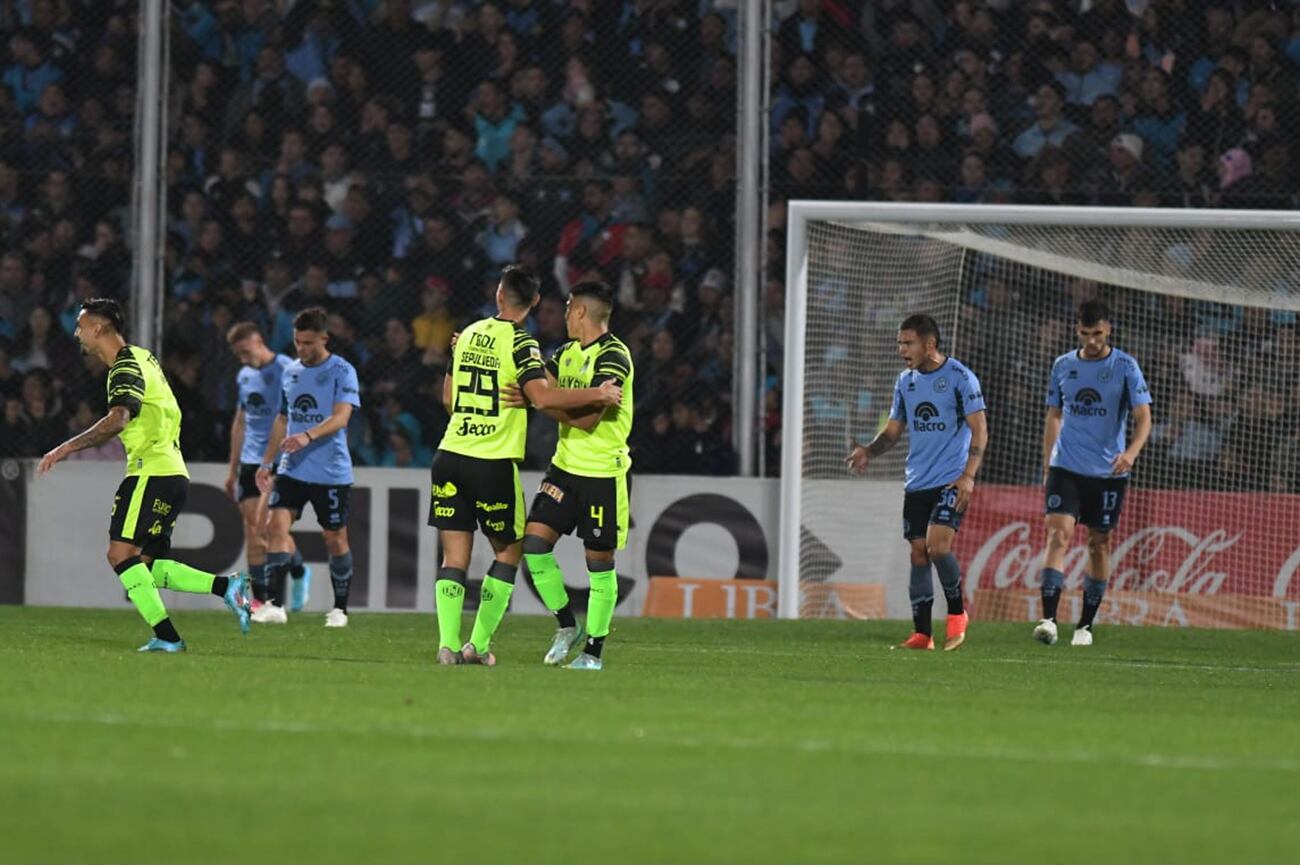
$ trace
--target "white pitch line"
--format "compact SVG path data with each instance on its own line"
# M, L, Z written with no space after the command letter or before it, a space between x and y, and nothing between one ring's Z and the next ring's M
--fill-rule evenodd
M1038 665L1093 665L1143 669L1176 669L1257 673L1300 674L1300 666L1235 666L1210 663L1192 663L1126 660L1089 657L1077 653L1073 659L1062 656L1033 658L982 657L972 653L963 653L975 661L983 663ZM628 642L626 646L665 652L697 655L702 654L716 654L749 655L783 658L808 658L808 652L776 651L752 648L713 648L700 644L691 645L645 642ZM899 654L899 658L924 658L923 654ZM866 662L873 658L863 654L859 660ZM871 645L866 649L875 650L877 646ZM880 650L888 649L881 645Z
M786 742L740 737L717 737L663 736L638 727L619 733L602 733L601 741L625 746L650 745L676 749L766 750L859 755L1047 763L1122 765L1180 770L1300 772L1300 759L1147 753L1111 753L1083 750L1034 750L997 746L955 749L950 746L857 741L851 742L811 739ZM355 737L386 736L424 740L443 739L448 735L445 728L403 725L346 724L306 720L238 720L207 718L194 721L143 719L111 714L31 714L0 717L0 723L96 725L144 730L157 727L255 733L336 734ZM488 729L469 729L455 733L456 738L486 742L545 742L558 745L584 747L592 743L588 738L560 731L553 732Z

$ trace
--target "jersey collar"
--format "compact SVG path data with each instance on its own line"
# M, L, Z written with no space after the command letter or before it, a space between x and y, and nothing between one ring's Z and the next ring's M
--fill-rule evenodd
M580 349L585 350L594 345L606 342L613 337L612 332L606 331L589 343L585 344L579 344Z
M1104 361L1108 359L1113 355L1114 347L1108 344L1106 354L1098 358L1087 358L1082 355L1082 349L1080 348L1074 351L1077 360L1087 363L1094 363Z

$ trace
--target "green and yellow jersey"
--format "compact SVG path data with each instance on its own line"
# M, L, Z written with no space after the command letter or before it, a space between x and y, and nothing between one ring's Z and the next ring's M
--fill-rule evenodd
M449 374L452 378L452 402L451 417L439 449L475 458L520 460L524 457L527 426L526 409L501 406L500 393L503 386L515 383L521 388L528 382L545 376L539 344L527 331L514 322L493 316L471 324L461 334L454 349Z
M633 414L633 367L628 347L612 334L606 333L585 347L575 340L560 345L548 362L547 368L562 388L579 389L597 387L611 379L623 388L620 405L607 408L594 430L587 431L562 423L559 427L559 439L552 463L558 468L576 475L591 477L615 477L627 472L631 464L628 443Z
M189 476L180 448L181 411L157 358L146 349L128 344L119 351L109 372L107 383L108 407L120 406L128 410L132 418L119 435L127 456L126 476Z

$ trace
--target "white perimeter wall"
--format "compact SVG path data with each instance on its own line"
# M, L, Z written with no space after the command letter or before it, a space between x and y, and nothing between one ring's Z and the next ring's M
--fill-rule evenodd
M777 580L779 491L777 480L699 477L635 476L631 492L633 526L627 549L617 555L623 597L617 610L621 617L642 613L650 575L708 578L758 577ZM123 471L118 463L79 462L62 464L42 480L28 476L26 604L113 607L126 606L121 586L104 559L109 511ZM432 612L437 546L434 531L428 527L428 471L360 468L356 478L353 523L354 549L365 551L369 597L357 609ZM843 564L831 581L885 583L891 617L906 617L907 550L900 534L901 489L896 483L857 482L853 484L852 514L809 529ZM223 494L224 465L193 465L190 499L176 527L173 543L186 558L216 572L243 568L242 532L235 507ZM331 600L328 573L310 509L294 533L313 563L315 575L310 610L326 610ZM581 546L576 540L562 539L556 550L570 587L581 588L587 583ZM168 593L166 603L175 608L220 606L216 598ZM532 591L515 592L513 610L524 613L545 613ZM470 575L481 577L490 561L490 548L478 538ZM523 483L529 501L542 475L524 472Z

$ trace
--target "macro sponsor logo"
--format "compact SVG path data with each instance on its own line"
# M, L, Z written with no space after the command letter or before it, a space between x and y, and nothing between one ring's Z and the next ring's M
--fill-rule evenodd
M1105 417L1108 413L1107 407L1101 405L1103 399L1099 392L1091 388L1085 388L1076 392L1071 408L1071 415L1089 417Z
M325 414L316 411L319 405L311 394L302 394L292 402L290 417L295 423L306 424L316 424L325 421Z
M266 400L263 395L257 392L251 392L246 399L244 408L246 413L251 416L259 417L267 415L270 408Z
M918 405L913 414L913 429L918 432L933 432L946 430L946 422L933 420L940 415L939 409L933 404L927 401Z
M486 436L496 432L498 426L493 423L476 423L469 420L465 419L455 433L460 436Z

